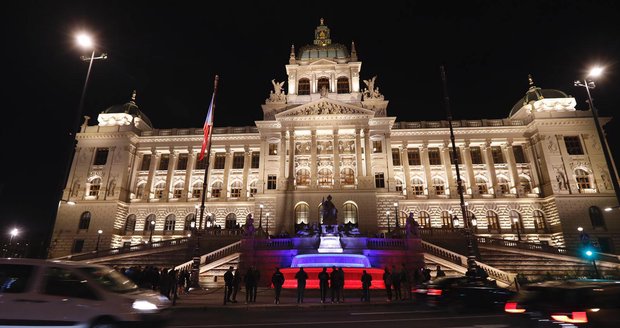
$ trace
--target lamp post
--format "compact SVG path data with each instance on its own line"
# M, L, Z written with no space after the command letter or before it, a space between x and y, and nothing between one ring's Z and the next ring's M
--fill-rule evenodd
M603 68L594 66L583 80L578 80L574 82L574 86L585 87L587 94L589 107L592 113L600 144L602 148L610 178L615 192L617 202L620 206L620 188L615 169L612 161L611 156L598 116L598 111L594 105L590 90L595 88L595 83L592 79L600 76L603 72Z
M266 234L269 239L269 230L268 232L269 226L269 215L270 215L267 211L266 216Z
M264 205L262 204L259 205L260 210L259 221L259 229L263 228L262 227L262 213Z
M400 227L399 218L398 204L399 203L395 202L393 204L395 210L394 215L395 213L395 224L396 228L398 228Z
M194 221L193 219L194 223L195 223L198 216L198 211L199 205L197 204L195 204L195 210ZM201 216L200 221L198 225L198 229L202 229L202 218Z
M521 236L520 231L521 229L519 219L518 217L514 217L513 220L514 225L517 231L518 239L518 241L521 241Z
M387 224L388 230L388 234L391 233L390 222L390 217L389 219L390 211L386 211Z
M96 245L95 252L98 252L99 251L99 247L101 236L103 232L103 230L99 229L97 232L98 236L97 237L97 241Z
M19 229L15 228L12 228L9 233L10 235L9 244L6 251L8 252L8 253L9 258L12 254L12 242L13 238L17 236L19 233ZM6 253L4 255L6 258Z
M151 220L153 221L150 221L150 229L149 244L152 244L152 239L155 226L155 220Z

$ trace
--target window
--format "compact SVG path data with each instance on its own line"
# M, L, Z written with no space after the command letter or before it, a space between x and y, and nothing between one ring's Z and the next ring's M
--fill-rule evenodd
M441 214L442 224L442 228L452 228L453 226L452 217L449 211L442 211Z
M349 93L349 81L347 77L339 77L337 80L337 92L338 94Z
M534 223L534 227L537 232L546 232L547 228L546 229L546 224L544 214L542 211L538 210L533 210L532 215Z
M175 230L176 218L174 214L171 214L166 217L164 227L164 231L173 231Z
M476 180L476 185L478 189L478 193L481 194L488 194L488 189L487 180L481 177L476 177L475 182Z
M393 165L396 166L400 166L401 164L400 152L398 148L392 148L392 155Z
M301 169L297 171L296 176L296 185L299 186L309 186L310 184L310 171L307 169Z
M257 182L256 180L251 182L248 189L249 189L249 197L254 197L257 193Z
M488 229L490 231L496 231L501 232L500 229L499 217L498 216L494 211L487 211L487 215Z
M224 153L217 153L215 154L214 167L212 168L217 169L224 169L225 165L226 154Z
M186 170L187 168L188 158L188 154L182 153L184 154L179 154L179 156L177 164L177 170Z
M471 147L470 150L470 154L472 162L472 164L483 164L482 154L481 151L480 147Z
M443 179L439 178L435 178L431 181L433 181L433 188L435 191L435 195L445 195L445 187Z
M78 229L83 230L88 229L89 227L90 222L91 218L91 213L88 211L84 212L83 212L80 217Z
M577 169L575 172L577 185L580 192L584 192L584 189L590 189L591 187L589 175L587 172L581 169Z
M515 232L518 231L522 233L524 232L523 228L523 224L521 214L518 212L513 210L510 213L511 230Z
M340 180L341 178L341 184L346 185L353 185L355 182L355 174L353 169L349 168L345 168L341 170Z
M260 152L252 152L251 157L251 168L254 169L259 168L260 162Z
M493 158L493 162L494 164L498 164L505 163L504 155L500 146L492 146L491 149L492 156Z
M385 186L384 173L380 172L379 173L375 173L375 184L376 188L385 188Z
M424 183L422 179L418 178L413 178L412 181L412 194L415 195L424 195Z
M372 141L373 151L373 153L381 153L382 151L382 144L381 140L374 140L376 141Z
M236 181L232 183L230 187L230 196L233 198L237 198L241 197L242 186L242 182L240 181Z
M308 224L309 222L309 205L306 203L299 203L295 208L295 220L296 224L300 224L303 223Z
M45 273L45 282L42 289L44 294L58 296L65 298L73 299L74 302L81 303L76 298L95 300L99 300L97 295L82 278L77 276L73 273L66 269L54 267L49 267ZM74 249L78 248L78 239L74 243ZM80 253L83 246L83 240L82 240L80 251L75 251Z
M146 217L144 227L144 231L150 231L155 229L155 226L156 218L155 214L151 214ZM154 222L152 225L151 222Z
M526 194L533 192L532 191L530 180L525 177L520 177L520 185L523 191L523 193L527 193Z
M105 165L107 161L109 150L108 148L98 148L96 151L94 160L93 165Z
M278 151L278 145L275 143L270 143L269 146L269 155L277 155Z
M441 165L441 163L440 150L437 148L428 148L429 164L432 165Z
M77 239L73 241L73 243L71 253L81 253L83 250L84 244L84 240L82 239Z
M235 169L243 169L244 167L244 157L245 157L243 152L235 152L233 155L233 159L232 168Z
M267 188L269 190L275 190L277 187L277 176L275 175L268 175Z
M605 223L604 219L603 214L600 208L596 206L591 206L589 209L589 215L591 222L593 228L605 228Z
M459 164L463 164L463 162L461 158L461 154L460 149L459 147L456 147L456 160L457 160ZM451 147L449 150L450 159L450 163L453 165L455 165L455 160L453 150Z
M167 170L168 168L170 156L169 154L161 154L160 161L158 166L158 170Z
M343 206L343 219L345 224L347 223L351 223L356 224L358 219L358 209L356 205L352 202L345 202Z
M184 231L188 231L192 229L191 224L192 226L192 222L196 222L195 219L195 214L189 214L185 217L184 226Z
M135 231L136 221L136 216L133 214L132 214L127 217L125 225L124 230L126 233Z
M515 160L516 163L527 163L524 152L523 148L521 145L517 145L512 147Z
M145 155L143 155L141 164L140 169L140 171L148 171L150 168L151 159L151 155L149 154Z
M160 199L164 198L165 184L165 182L160 182L155 186L154 191L154 196L156 199Z
M298 95L310 95L310 82L308 78L301 78L298 82Z
M421 163L420 152L418 148L413 148L415 149L407 149L408 163L410 165L421 165Z
M403 188L403 184L402 180L398 179L395 179L395 189L396 191L401 193L402 195Z
M203 183L202 182L198 182L194 184L192 188L192 198L201 198L202 196Z
M497 179L497 183L499 188L499 192L502 194L508 194L510 193L510 189L509 182L505 177L498 177Z
M101 186L101 179L99 178L94 178L90 183L88 195L91 196L98 196Z
M420 227L430 227L430 215L429 213L425 211L420 211L418 217L418 222L420 225Z
M584 154L580 139L578 136L565 136L564 139L568 154L573 155L582 155Z
M173 198L181 198L183 194L184 184L183 182L178 182L174 187L173 194Z
M318 172L318 182L319 186L331 186L333 178L332 177L332 171L328 169L324 168Z
M320 92L324 89L323 88L328 92L330 92L330 86L329 79L325 77L322 77L318 79L317 84L317 92L321 93Z
M211 191L211 197L214 198L220 198L223 184L221 181L217 181L212 184Z
M208 156L204 156L201 161L199 158L199 156L200 155L196 154L196 158L195 167L196 170L205 170L207 166L207 164Z
M235 229L236 227L236 215L233 213L231 213L227 215L225 221L225 229Z

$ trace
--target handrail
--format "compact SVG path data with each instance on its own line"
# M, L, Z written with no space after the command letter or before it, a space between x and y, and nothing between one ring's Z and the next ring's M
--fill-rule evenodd
M94 251L68 255L62 257L54 258L54 260L60 260L81 261L95 258L111 256L130 253L157 248L160 248L170 246L176 246L185 244L189 241L188 237L175 239L163 240L145 244L139 244L123 247Z
M241 241L237 241L237 242L221 248L209 253L200 256L200 262L199 266L201 266L212 262L233 254L234 253L240 252L241 246ZM193 259L176 266L174 269L178 271L181 270L185 270L190 271L193 263Z

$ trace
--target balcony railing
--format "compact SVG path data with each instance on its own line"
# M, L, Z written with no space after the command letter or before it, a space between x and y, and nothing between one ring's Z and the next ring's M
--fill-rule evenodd
M164 247L172 246L185 245L189 241L188 237L175 239L165 240L144 244L138 244L125 247L114 248L69 255L64 257L54 258L57 260L62 260L81 261L95 258L119 255L120 254L124 254L141 251Z

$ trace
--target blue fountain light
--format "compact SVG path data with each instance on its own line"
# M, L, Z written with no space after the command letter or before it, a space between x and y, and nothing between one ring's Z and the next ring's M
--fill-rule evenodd
M334 266L338 267L361 268L370 268L371 266L367 257L359 254L327 254L324 253L320 254L304 254L295 256L292 261L291 267L330 267Z

